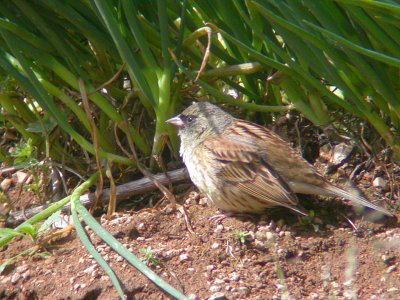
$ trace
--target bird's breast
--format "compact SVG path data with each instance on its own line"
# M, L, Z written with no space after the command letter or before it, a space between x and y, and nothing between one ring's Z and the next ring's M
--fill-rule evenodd
M188 150L180 152L189 173L190 177L192 181L198 188L201 192L205 194L210 198L213 193L218 190L218 186L216 180L215 167L208 156L203 154L205 153L196 149L188 151ZM201 155L198 154L201 153Z

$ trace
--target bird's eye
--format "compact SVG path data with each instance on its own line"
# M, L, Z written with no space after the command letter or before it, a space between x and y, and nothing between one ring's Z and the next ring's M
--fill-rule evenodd
M186 120L187 120L188 123L191 123L194 119L194 117L192 116L188 116Z

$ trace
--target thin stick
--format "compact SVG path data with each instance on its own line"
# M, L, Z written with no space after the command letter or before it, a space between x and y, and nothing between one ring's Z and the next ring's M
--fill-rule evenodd
M117 202L128 199L136 195L143 194L158 189L158 188L154 182L154 179L161 184L178 183L187 181L189 178L186 168L176 170L165 173L161 173L154 175L152 179L146 177L141 179L129 182L116 187L116 196ZM6 227L13 227L23 222L25 219L22 211L18 211L11 214L6 221ZM29 218L43 210L50 205L43 205L25 210L26 217ZM80 200L86 208L92 204L94 197L93 193L80 196ZM99 198L99 204L105 204L109 201L110 189L108 188L102 191ZM70 204L66 204L62 209L62 212L67 213L70 209Z

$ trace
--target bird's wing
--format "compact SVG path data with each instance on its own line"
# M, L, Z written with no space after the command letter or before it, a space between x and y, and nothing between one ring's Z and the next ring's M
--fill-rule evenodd
M309 184L318 184L326 181L320 176L313 166L307 162L304 158L285 141L274 132L262 126L242 120L235 120L234 126L230 126L225 132L229 138L250 139L259 147L261 153L260 153L269 165L283 177L287 183L292 182L305 182Z
M294 193L277 172L265 162L263 158L258 155L257 150L257 146L252 143L251 139L241 138L232 139L231 137L223 136L219 136L215 138L208 138L203 144L206 149L218 162L219 171L217 176L225 182L233 185L251 197L253 201L259 202L259 205L264 207L283 206L304 214L296 207L297 203L297 199Z

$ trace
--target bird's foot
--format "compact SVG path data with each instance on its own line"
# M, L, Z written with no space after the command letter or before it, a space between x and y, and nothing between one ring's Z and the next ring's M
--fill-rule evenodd
M228 217L245 218L250 218L254 220L255 216L252 214L248 213L230 212L224 212L220 214L217 214L209 218L208 220L215 223L215 224L219 224L225 219Z

